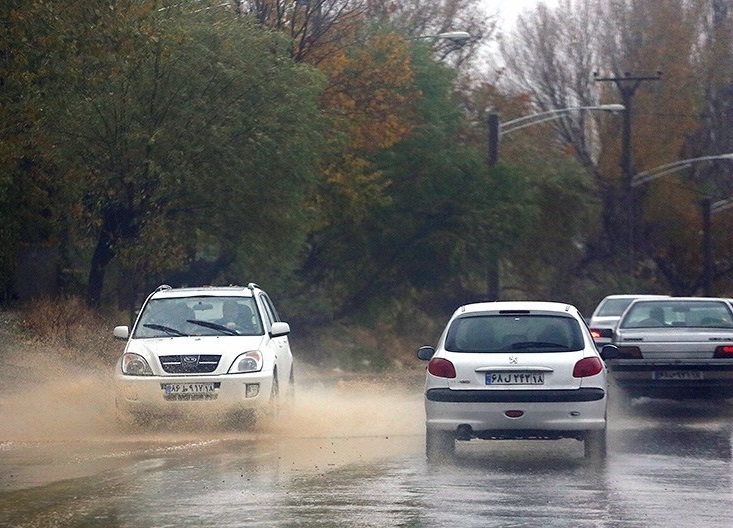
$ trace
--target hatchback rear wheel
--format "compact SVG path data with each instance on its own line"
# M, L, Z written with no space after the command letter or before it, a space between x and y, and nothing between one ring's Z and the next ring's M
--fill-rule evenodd
M443 460L452 456L455 451L455 435L450 431L443 431L426 429L426 455L428 460L433 461Z
M584 441L584 454L586 459L594 459L596 460L605 459L607 452L607 429L605 426L603 429L586 431Z

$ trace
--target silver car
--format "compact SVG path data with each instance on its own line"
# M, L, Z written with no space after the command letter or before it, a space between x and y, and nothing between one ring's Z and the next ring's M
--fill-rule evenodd
M429 361L425 381L426 453L429 460L440 459L453 453L456 442L474 439L551 439L572 438L584 441L585 457L602 458L606 453L607 408L606 369L584 321L576 308L563 303L524 301L512 301L470 304L460 307L450 319L436 347L424 346L418 350L418 358Z
M610 344L613 331L620 318L623 313L633 301L637 299L656 298L664 298L669 297L664 295L638 294L615 294L604 297L594 310L588 323L594 340L599 348L606 344Z
M733 306L729 299L689 297L672 297L665 299L646 299L634 301L624 313L616 328L612 344L603 348L612 381L620 388L622 398L643 396L674 399L705 398L721 399L733 397Z

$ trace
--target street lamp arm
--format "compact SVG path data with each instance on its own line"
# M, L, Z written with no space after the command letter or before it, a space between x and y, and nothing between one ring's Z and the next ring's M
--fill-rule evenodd
M650 170L639 173L633 176L631 180L631 186L634 187L639 185L656 179L664 175L688 168L693 164L698 162L718 160L733 159L733 153L726 153L728 154L706 156L682 160L662 165Z
M530 126L560 118L564 114L574 112L591 110L615 112L625 111L624 105L618 104L607 104L601 105L577 107L556 109L525 116L508 121L501 124L501 135L505 134Z
M464 31L453 31L449 32L445 32L434 35L425 35L413 36L409 38L410 40L429 39L433 39L437 40L442 39L449 40L455 43L461 43L470 40L471 36L468 32Z
M733 199L724 199L713 203L710 207L710 214L716 214L729 209L733 208Z

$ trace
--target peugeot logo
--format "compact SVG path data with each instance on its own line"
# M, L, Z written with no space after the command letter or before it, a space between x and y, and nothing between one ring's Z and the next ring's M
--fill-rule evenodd
M509 363L512 364L518 364L518 357L516 356L509 356Z

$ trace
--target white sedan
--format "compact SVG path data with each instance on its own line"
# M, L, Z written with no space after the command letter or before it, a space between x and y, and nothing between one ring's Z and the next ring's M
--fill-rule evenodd
M435 347L425 346L418 349L418 358L429 361L425 383L426 451L428 459L435 460L453 453L456 440L487 439L550 439L573 438L584 441L585 457L602 458L606 455L607 401L606 368L587 326L576 307L560 303L524 301L466 304L454 312Z
M146 299L131 331L125 325L114 328L114 336L128 341L115 370L115 399L118 412L124 418L131 417L137 422L146 422L156 417L168 415L189 416L226 414L246 425L252 424L258 411L267 411L275 409L283 391L293 392L293 360L288 338L291 327L280 319L268 295L253 283L245 287L159 288Z

